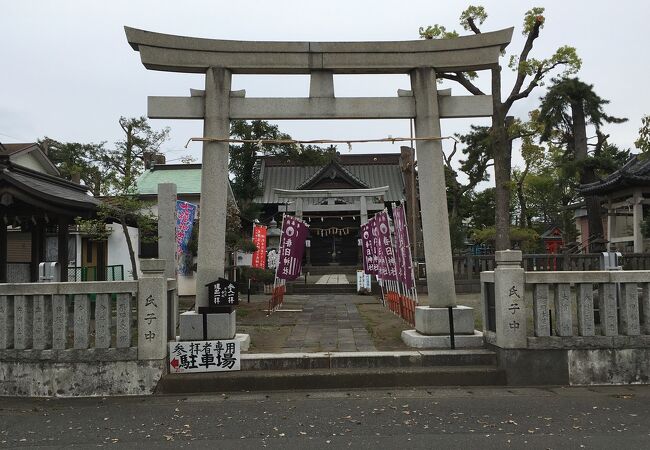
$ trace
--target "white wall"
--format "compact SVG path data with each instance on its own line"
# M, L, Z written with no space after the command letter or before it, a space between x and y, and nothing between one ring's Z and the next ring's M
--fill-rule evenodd
M108 228L112 230L108 240L108 265L123 265L124 269L125 281L134 279L131 273L132 269L128 249L122 227L118 222L113 224L108 224ZM140 273L139 264L139 260L137 256L139 245L139 236L137 228L128 227L128 230L134 250L136 254L136 263L138 274Z
M47 173L42 164L30 153L25 153L27 154L20 155L12 159L13 162L17 164L42 173Z

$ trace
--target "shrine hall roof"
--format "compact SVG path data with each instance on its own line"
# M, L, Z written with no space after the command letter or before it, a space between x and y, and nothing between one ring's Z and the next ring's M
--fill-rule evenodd
M589 194L602 195L611 193L625 188L639 186L650 187L650 158L641 158L640 155L633 155L623 167L599 181L592 183L580 185L579 190L582 194Z
M404 182L400 168L400 153L390 153L388 154L369 154L337 155L337 162L351 175L370 188L389 186L389 189L383 201L400 201L404 196ZM255 199L256 203L271 204L278 204L283 202L274 191L274 189L286 189L291 190L298 189L323 169L323 165L304 166L294 162L288 162L282 157L265 157L262 161L260 172L260 181L263 192L261 196Z
M50 211L64 215L73 216L77 215L86 216L92 214L100 204L100 200L89 195L87 187L71 182L59 177L40 172L12 163L7 155L0 155L0 193L8 193L17 200L27 203L36 210Z

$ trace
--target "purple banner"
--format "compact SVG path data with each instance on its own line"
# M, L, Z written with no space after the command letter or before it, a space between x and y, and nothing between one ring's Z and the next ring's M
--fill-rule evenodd
M308 228L306 224L297 218L286 215L283 221L278 263L276 274L277 278L287 280L293 280L299 277L301 273L301 264L305 246L305 242L308 234Z
M379 277L383 280L390 280L394 281L397 279L395 255L392 244L389 224L388 219L388 215L385 211L375 214L376 227L378 234L378 240L377 253L379 257Z
M183 201L176 201L176 250L178 273L182 275L191 275L192 267L191 261L192 257L188 249L188 244L192 235L193 223L195 218L197 207L196 205Z
M366 224L361 225L361 235L362 241L363 261L364 273L373 275L377 275L379 272L378 262L375 250L375 246L372 233L372 224L375 218L371 218Z
M403 204L393 208L394 229L395 239L395 248L397 264L397 279L404 284L407 289L412 288L414 284L411 252L405 213Z

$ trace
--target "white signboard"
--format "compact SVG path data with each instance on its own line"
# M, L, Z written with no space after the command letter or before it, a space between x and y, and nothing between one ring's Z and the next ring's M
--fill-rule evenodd
M253 253L245 253L237 250L236 254L237 266L243 266L250 267L252 264L252 259Z
M357 270L357 292L371 292L371 275L365 273L361 270Z
M216 340L214 341L195 341L173 342L169 342L169 349L170 373L189 373L204 372L227 371L236 371L240 370L240 342L236 340Z

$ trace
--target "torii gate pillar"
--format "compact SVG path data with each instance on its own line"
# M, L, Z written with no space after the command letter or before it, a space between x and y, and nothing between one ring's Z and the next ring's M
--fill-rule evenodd
M456 305L455 290L445 184L442 144L440 140L417 140L417 148L418 173L426 175L419 177L419 188L421 207L422 226L425 231L423 237L428 295L428 306L441 308ZM415 133L417 138L424 138L434 136L441 136L440 119L435 71L430 67L421 67L413 70L410 75L413 94L415 98Z
M208 306L207 290L205 285L224 275L226 214L227 208L229 143L204 141L202 151L202 167L199 234L198 241L198 254L195 308ZM206 71L205 84L205 104L204 137L229 136L230 128L230 120L229 116L230 106L231 72L224 68L211 67Z

